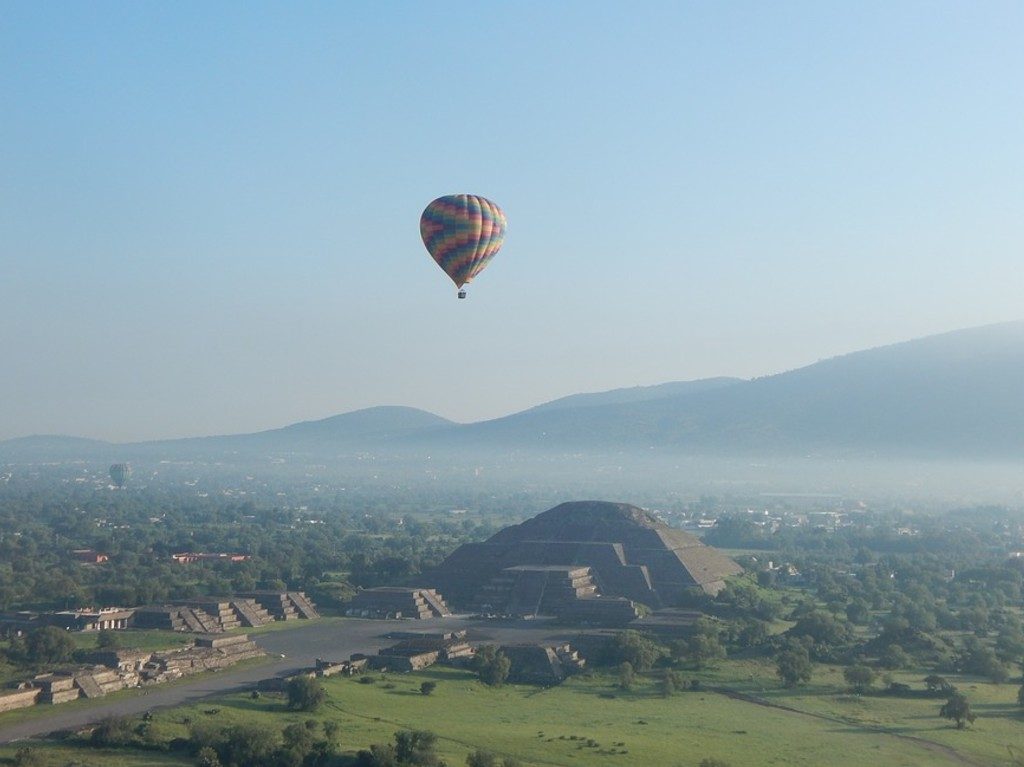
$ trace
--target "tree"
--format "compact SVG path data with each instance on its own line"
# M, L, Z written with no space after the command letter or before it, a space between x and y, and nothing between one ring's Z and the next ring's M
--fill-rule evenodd
M35 748L24 746L18 749L14 757L13 764L17 767L41 767L44 763L43 757Z
M44 626L29 633L26 640L26 657L29 662L36 665L49 665L64 662L70 659L75 649L75 645L68 633L55 626Z
M421 683L419 690L421 694L425 696L431 695L435 690L437 686L437 682L433 681L425 681Z
M497 756L489 751L481 750L476 750L466 757L466 767L498 767L498 763Z
M859 625L865 625L871 621L870 605L864 600L859 598L850 601L846 606L845 610L847 618L850 622Z
M197 763L198 767L221 767L221 763L215 749L209 746L204 746L197 754Z
M694 667L701 668L715 660L726 658L726 651L717 636L707 633L698 633L687 642L688 656Z
M326 697L326 692L317 678L305 675L300 675L289 680L286 687L287 705L289 709L301 711L313 711L321 705Z
M357 765L360 767L399 767L399 763L395 751L394 745L390 744L372 744L368 750L362 750L358 752L357 759Z
M105 630L98 633L97 640L97 648L101 650L115 650L121 648L121 640L115 631Z
M683 688L685 683L679 673L671 670L666 669L659 683L659 688L663 697L670 697Z
M90 738L91 745L101 747L120 747L130 744L133 739L131 720L126 717L118 716L111 716L102 720L92 732Z
M620 689L628 691L632 689L635 679L635 672L632 664L627 661L623 661L618 668L618 685Z
M844 678L854 691L860 693L871 687L875 679L875 672L869 667L863 664L859 664L844 669Z
M437 736L432 731L417 730L415 731L399 731L395 733L395 755L399 762L415 765L438 765L439 760L435 753Z
M911 659L908 653L899 644L891 643L884 648L879 659L882 666L888 669L898 669L905 668L910 664Z
M611 658L613 663L629 662L635 670L641 672L650 670L657 661L666 654L665 648L633 630L617 632L612 643Z
M961 656L961 665L964 671L971 674L987 677L997 684L1005 682L1009 678L1009 673L1004 665L1000 661L992 648L982 644L974 637L969 637L966 641Z
M789 635L796 637L809 637L814 643L815 647L814 652L819 657L826 656L833 652L836 647L844 644L852 638L852 629L848 623L823 610L814 609L801 616L795 626L789 631Z
M1024 706L1024 684L1018 691L1017 697L1017 701L1019 706Z
M510 660L493 645L485 645L478 649L473 661L473 667L477 672L481 682L490 686L500 686L507 680L511 666Z
M810 681L813 669L808 653L804 648L798 646L781 652L776 657L777 674L782 681L784 687L791 688Z
M304 724L297 723L293 723L286 726L282 732L282 737L285 748L307 752L311 747L313 739L312 729Z
M966 724L974 722L976 718L965 695L958 692L952 694L940 710L939 715L944 718L954 720L956 724L957 729L964 729Z
M326 739L331 743L336 743L340 737L341 727L340 723L334 720L327 720L323 722L323 729Z

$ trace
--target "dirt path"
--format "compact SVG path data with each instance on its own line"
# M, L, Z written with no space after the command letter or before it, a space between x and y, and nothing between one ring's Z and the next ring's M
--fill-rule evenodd
M726 688L718 687L708 687L706 689L733 699L765 707L805 716L846 726L854 726L913 743L934 754L943 756L965 767L991 767L985 763L975 760L960 753L951 747L916 736L905 735L884 727L866 724L858 721L806 711Z

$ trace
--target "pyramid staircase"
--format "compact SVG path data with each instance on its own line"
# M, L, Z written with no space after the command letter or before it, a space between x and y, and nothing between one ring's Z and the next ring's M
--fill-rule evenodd
M253 599L239 598L232 601L232 604L240 622L244 627L253 628L258 627L273 622L273 618L268 611Z
M287 592L287 596L292 602L301 617L305 619L315 619L320 617L313 604L306 596L303 592Z
M437 617L446 617L452 614L443 598L438 592L433 589L421 589L420 593L423 599Z
M101 697L105 694L99 683L95 680L91 674L82 674L75 677L75 683L81 691L81 695L86 698L96 698Z

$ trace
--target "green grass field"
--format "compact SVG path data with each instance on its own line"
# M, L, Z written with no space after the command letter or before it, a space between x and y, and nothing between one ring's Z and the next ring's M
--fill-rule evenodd
M643 680L629 693L618 691L608 675L579 676L554 689L515 686L487 689L465 672L442 668L406 675L391 675L370 685L347 678L324 680L330 699L312 718L337 720L342 726L342 747L350 752L389 739L397 729L431 729L440 736L440 750L452 767L464 764L467 753L479 747L518 758L524 765L695 766L706 756L725 760L734 767L770 765L802 766L883 764L889 767L920 765L1013 765L1009 748L1024 748L1024 717L1016 703L1016 685L996 685L950 677L970 698L979 717L974 727L962 732L936 716L942 700L845 694L840 671L819 665L812 685L789 692L779 687L770 664L754 661L729 661L716 670L691 674L709 685L721 685L797 711L781 710L709 691L683 692L665 700L657 693L654 680ZM187 735L186 719L222 724L256 722L278 730L311 715L286 712L280 697L237 694L157 713L153 724L161 739ZM44 746L45 764L63 765L72 760L83 765L190 764L188 758L127 751L110 754L53 743ZM438 681L437 691L429 697L418 693L421 681ZM919 688L922 674L907 674L896 677ZM0 755L11 757L15 749L6 746Z

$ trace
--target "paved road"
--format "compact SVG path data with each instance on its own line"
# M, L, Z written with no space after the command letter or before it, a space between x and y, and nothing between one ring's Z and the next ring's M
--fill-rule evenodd
M148 687L143 694L107 701L100 700L78 707L54 706L51 714L5 725L0 714L0 744L40 736L53 732L79 728L113 715L133 716L152 709L175 706L212 696L249 688L261 679L292 674L313 665L315 659L344 660L356 652L371 653L394 642L385 635L395 631L448 631L468 629L470 640L481 643L491 641L504 643L552 641L569 636L560 634L556 628L539 621L525 621L512 624L485 623L460 617L442 619L398 621L355 620L340 622L313 621L295 628L268 633L254 637L271 659L256 666L203 674L172 685Z

